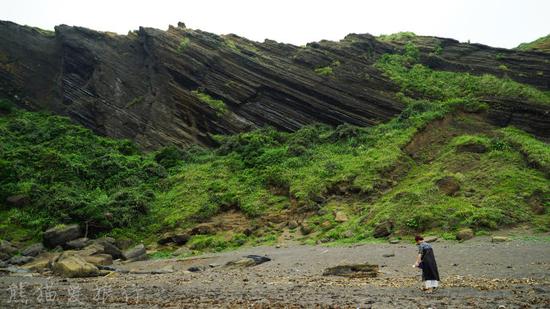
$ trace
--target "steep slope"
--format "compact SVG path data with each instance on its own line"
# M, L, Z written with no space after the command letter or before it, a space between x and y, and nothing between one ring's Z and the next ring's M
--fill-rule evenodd
M515 48L515 49L523 51L537 51L549 53L550 51L550 34L548 35L540 38L532 42L524 43L522 43Z
M475 44L462 44L454 40L429 37L401 36L378 39L372 36L351 34L339 42L323 41L300 47L267 40L262 44L232 35L220 36L187 28L182 24L164 31L144 27L123 36L76 27L58 26L54 34L7 22L0 22L0 92L16 99L18 105L34 110L50 110L69 117L100 134L120 138L129 138L146 150L169 144L187 145L194 144L213 145L212 134L230 134L267 126L286 131L294 131L306 125L319 122L334 125L345 123L361 126L369 126L386 121L403 110L404 105L395 95L400 88L373 65L383 53L401 53L406 42L412 41L419 47L421 63L431 68L479 75L487 73L512 79L548 91L550 68L545 54L497 49ZM502 125L515 124L537 135L548 136L550 125L547 117L541 116L541 109L530 102L512 101L502 97L491 97L494 120Z

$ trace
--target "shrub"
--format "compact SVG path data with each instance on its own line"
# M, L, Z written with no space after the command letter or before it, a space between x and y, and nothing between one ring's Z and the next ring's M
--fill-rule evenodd
M329 76L333 74L333 68L329 66L325 66L327 67L320 67L315 69L315 73L322 76Z

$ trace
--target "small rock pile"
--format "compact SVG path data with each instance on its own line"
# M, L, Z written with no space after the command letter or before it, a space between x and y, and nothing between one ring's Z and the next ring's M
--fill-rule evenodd
M64 277L86 277L106 275L110 273L108 265L112 265L114 260L122 260L129 262L147 259L146 248L142 243L123 252L122 248L127 247L128 243L109 237L90 239L83 237L78 224L56 226L44 232L42 243L36 243L22 249L6 240L0 240L0 267L15 272L30 272L51 273Z

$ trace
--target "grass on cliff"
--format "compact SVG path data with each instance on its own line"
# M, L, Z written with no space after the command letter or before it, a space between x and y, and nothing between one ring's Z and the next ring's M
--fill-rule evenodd
M535 51L550 52L550 34L548 35L540 38L532 42L524 43L522 43L516 47L517 50L524 51Z

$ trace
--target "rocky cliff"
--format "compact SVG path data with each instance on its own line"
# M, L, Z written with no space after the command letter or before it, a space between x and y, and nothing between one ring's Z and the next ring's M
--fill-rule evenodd
M7 22L0 22L0 95L14 97L20 106L33 110L48 110L71 117L75 121L103 135L132 139L146 150L172 143L180 145L198 144L211 145L213 134L230 134L270 125L280 130L293 131L305 125L320 122L334 125L344 123L367 126L386 121L400 112L404 107L395 94L399 91L399 87L372 65L383 54L401 52L406 40L383 40L367 34L351 34L339 42L324 41L297 46L267 40L261 44L233 35L217 35L187 28L182 23L165 31L144 28L122 35L62 25L51 32ZM504 76L546 91L550 90L550 66L548 53L529 52L492 48L484 45L460 43L450 39L416 36L412 39L421 52L420 61L432 69ZM485 99L490 103L489 119L500 125L515 125L542 137L550 137L550 108L546 105L497 97Z

